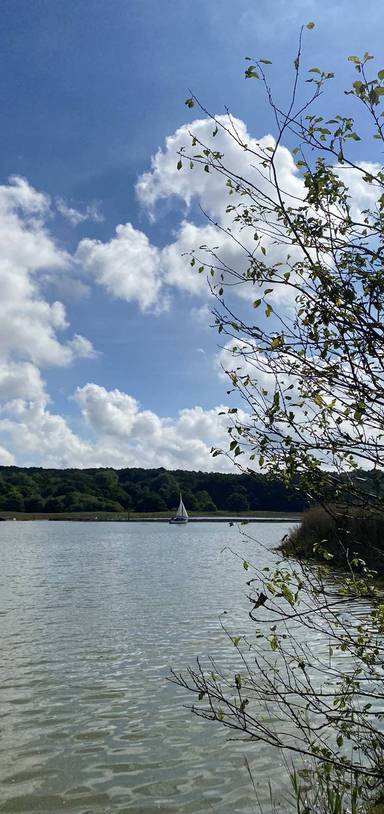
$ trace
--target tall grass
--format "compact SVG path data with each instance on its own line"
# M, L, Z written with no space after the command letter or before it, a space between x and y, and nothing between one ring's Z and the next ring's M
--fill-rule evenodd
M344 566L357 559L361 559L371 568L384 575L384 514L376 512L371 508L366 509L329 505L313 507L303 514L301 524L293 529L280 547L284 554L299 557L310 557L331 558L336 565Z

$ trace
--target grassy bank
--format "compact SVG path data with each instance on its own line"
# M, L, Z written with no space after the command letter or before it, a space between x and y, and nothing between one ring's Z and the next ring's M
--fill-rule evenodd
M282 553L298 557L316 557L320 559L332 559L333 563L344 567L356 556L366 562L369 567L377 570L380 574L384 574L384 515L369 509L362 510L351 507L343 507L331 506L325 508L318 506L303 513L300 525L292 530L281 546Z
M0 520L37 521L60 521L109 522L167 521L175 514L169 511L161 512L78 512L48 513L4 512L0 513ZM299 520L301 515L297 513L293 513L270 511L255 511L232 513L217 511L205 514L201 512L189 512L190 520L203 520L207 521L234 520L260 521L264 519L272 521L288 519L293 521Z

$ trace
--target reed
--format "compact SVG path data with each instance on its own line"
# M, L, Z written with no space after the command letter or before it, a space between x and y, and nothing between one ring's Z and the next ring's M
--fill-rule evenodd
M360 560L364 561L368 567L375 570L380 574L384 574L384 514L371 508L364 509L348 506L325 505L313 507L303 514L300 525L293 528L280 546L283 553L288 556L303 557L314 557L318 559L332 560L335 565L343 566L351 564L358 567Z

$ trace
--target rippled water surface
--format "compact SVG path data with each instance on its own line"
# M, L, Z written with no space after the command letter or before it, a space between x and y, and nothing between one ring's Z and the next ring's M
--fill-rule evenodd
M235 651L221 629L217 616L226 609L231 625L244 625L247 615L245 575L240 563L224 546L229 546L254 560L271 560L274 555L262 552L255 542L241 540L238 530L226 524L200 523L181 528L162 523L9 522L0 524L1 567L0 572L0 811L21 813L120 814L124 812L221 812L255 812L255 801L244 764L244 754L248 755L256 779L280 777L282 769L268 748L228 742L223 728L199 720L183 707L193 699L166 681L170 667L182 668L199 656L212 656L230 667ZM291 524L279 522L247 525L247 532L273 549Z

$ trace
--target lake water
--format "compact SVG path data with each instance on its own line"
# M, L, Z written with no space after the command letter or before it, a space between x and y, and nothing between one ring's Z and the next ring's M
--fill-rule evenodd
M182 669L198 657L214 656L222 666L236 669L236 650L221 629L218 616L226 609L229 627L238 635L247 623L246 572L225 545L254 560L274 561L273 549L292 523L254 523L245 527L255 541L243 541L237 528L226 524L198 523L181 528L163 523L6 522L0 524L0 811L27 814L34 812L80 814L186 812L254 812L258 809L243 759L246 754L263 800L266 794L265 778L284 789L283 774L278 755L262 745L229 742L227 733L220 725L201 721L184 707L194 699L165 680L171 667ZM259 549L257 538L269 547L270 553Z

